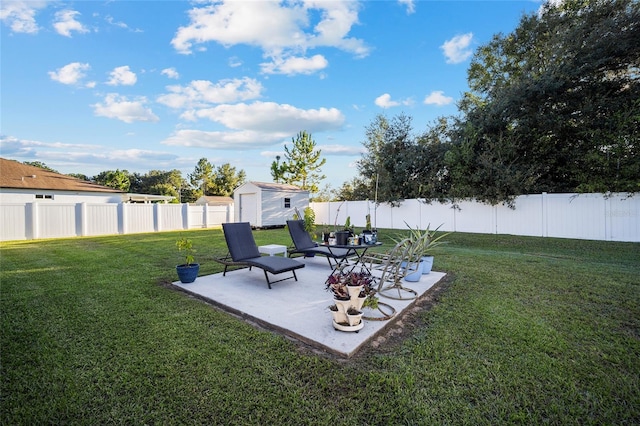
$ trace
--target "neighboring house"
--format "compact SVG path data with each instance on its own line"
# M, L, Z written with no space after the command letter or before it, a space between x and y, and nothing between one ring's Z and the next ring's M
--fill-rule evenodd
M126 193L109 187L96 184L69 176L53 172L37 167L28 165L12 160L0 158L0 204L20 204L36 202L65 203L110 203L133 202L169 201L175 197L155 195Z
M247 182L234 190L234 202L235 210L234 217L236 222L249 222L252 226L260 228L265 227L284 226L287 220L293 218L296 207L301 213L309 204L309 191L303 190L296 186L285 184L257 182Z
M224 196L202 196L196 200L195 204L198 205L221 206L231 206L235 203L232 197Z

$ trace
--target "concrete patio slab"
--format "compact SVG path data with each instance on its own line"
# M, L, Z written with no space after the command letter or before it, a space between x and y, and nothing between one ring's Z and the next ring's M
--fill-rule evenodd
M365 320L363 328L357 332L337 331L333 326L332 316L328 308L333 302L332 295L325 288L324 283L331 271L325 257L305 258L295 258L306 266L297 270L298 281L291 279L272 284L272 289L268 289L263 271L257 268L232 271L223 276L222 273L198 277L195 282L187 284L173 282L175 287L202 299L224 310L258 324L262 327L281 333L289 337L303 342L317 349L345 357L350 357L388 327L410 307L415 304L416 299L403 301L380 297L380 301L393 307L397 312L395 318L386 321L374 320ZM423 275L419 282L404 283L418 293L418 299L422 296L447 274L439 272ZM374 316L373 312L365 310L365 316Z

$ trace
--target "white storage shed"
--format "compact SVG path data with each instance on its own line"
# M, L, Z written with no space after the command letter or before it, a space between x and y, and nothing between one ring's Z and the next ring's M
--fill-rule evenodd
M282 226L286 225L286 220L293 219L296 207L302 214L305 208L309 206L309 191L301 189L295 186L286 184L257 182L253 181L242 185L234 190L234 203L235 207L234 220L238 222L248 222L254 227L261 228Z

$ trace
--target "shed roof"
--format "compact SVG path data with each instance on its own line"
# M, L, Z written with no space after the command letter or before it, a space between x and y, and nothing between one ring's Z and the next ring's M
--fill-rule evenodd
M275 183L271 182L264 182L250 181L248 182L262 189L269 190L279 190L294 191L309 192L302 189L297 186L288 184Z
M37 167L23 164L14 160L8 160L0 157L0 188L8 188L38 190L53 190L76 191L93 192L120 193L124 192L118 190L79 179L69 176L53 172Z
M196 199L196 204L207 204L212 206L216 206L233 204L234 202L233 197L223 196L201 196L197 201Z

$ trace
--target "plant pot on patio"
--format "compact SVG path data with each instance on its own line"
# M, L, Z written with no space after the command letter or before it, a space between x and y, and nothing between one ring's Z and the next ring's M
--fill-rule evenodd
M199 271L199 264L193 263L188 265L184 264L176 266L176 270L180 281L183 283L193 283L196 279L198 275Z

